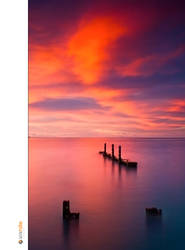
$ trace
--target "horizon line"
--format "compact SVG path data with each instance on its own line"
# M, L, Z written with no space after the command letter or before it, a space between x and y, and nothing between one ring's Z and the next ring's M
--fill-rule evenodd
M28 138L134 138L149 139L185 139L185 135L183 138L183 136L179 137L152 137L136 136L100 136L102 137L96 136L98 137L94 136L28 136Z

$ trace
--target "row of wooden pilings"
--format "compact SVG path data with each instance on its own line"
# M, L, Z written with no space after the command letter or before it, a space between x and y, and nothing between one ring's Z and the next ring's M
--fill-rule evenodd
M111 154L107 153L107 145L108 144L104 143L104 151L101 151L98 153L102 154L104 158L106 158L110 159L115 162L117 162L121 165L124 165L128 167L137 167L137 162L133 162L126 159L122 159L121 154L121 147L119 144L118 149L118 159L115 155L114 146L114 144L112 144L112 152Z
M121 147L119 144L118 149L118 160L121 161L122 160L121 155ZM108 144L104 143L104 152L103 152L106 156L107 152L107 145ZM114 149L114 144L112 144L112 158L115 158Z

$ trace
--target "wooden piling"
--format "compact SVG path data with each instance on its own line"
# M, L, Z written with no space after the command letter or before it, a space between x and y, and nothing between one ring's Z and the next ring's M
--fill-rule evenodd
M104 158L107 158L115 162L118 162L120 166L121 165L124 165L128 167L132 167L136 168L137 166L137 162L133 162L127 160L129 159L122 159L121 156L121 146L119 146L118 151L118 157L119 158L115 157L114 152L114 144L112 144L112 154L106 152L106 143L104 143L104 151L99 151L99 154L102 154Z
M119 146L119 154L118 159L120 163L122 159L121 156L121 146Z
M114 155L114 144L112 144L112 158L113 160L115 156Z
M104 154L106 154L106 143L104 143Z
M70 211L70 204L69 200L64 200L63 203L63 218L64 220L79 219L79 217L80 213L74 213Z
M68 217L69 217L70 213L70 205L69 201L63 201L63 217L64 219Z

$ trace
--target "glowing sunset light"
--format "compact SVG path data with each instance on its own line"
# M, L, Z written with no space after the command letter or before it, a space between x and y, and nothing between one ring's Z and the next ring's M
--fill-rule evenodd
M106 60L110 60L109 50L109 46L111 46L111 43L115 41L125 33L125 29L117 22L113 19L104 17L106 18L96 18L92 20L85 20L80 24L79 28L75 34L74 34L69 42L69 55L73 58L74 62L73 70L80 78L84 83L91 83L96 82L104 69L104 67L106 64Z
M51 2L46 0L44 4L40 1L32 0L30 4L29 27L29 113L30 124L29 129L30 136L73 136L77 137L84 136L149 136L178 137L185 136L185 46L184 42L185 36L184 30L185 16L183 9L180 4L175 3L161 4L160 8L156 8L152 1L137 3L133 5L127 1L100 1L86 1L86 5L80 1L78 4L64 3L55 0Z

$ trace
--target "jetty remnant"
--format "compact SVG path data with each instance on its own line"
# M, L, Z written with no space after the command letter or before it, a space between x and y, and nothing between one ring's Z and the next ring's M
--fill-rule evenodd
M116 162L120 165L124 165L128 167L137 167L137 162L133 162L128 160L129 159L122 159L121 154L121 147L119 144L118 151L118 158L116 157L114 151L115 153L114 148L114 144L112 144L112 154L107 153L106 148L107 150L106 143L104 143L104 151L100 151L99 154L102 154L104 158L106 158L110 159L114 162Z
M104 143L104 153L106 153L106 143Z
M121 157L121 146L119 146L119 150L118 155L119 153L118 158L118 160L121 161L122 160Z
M145 210L147 215L157 216L160 215L158 216L162 215L162 209L158 209L158 208L153 207L151 208L146 208Z
M115 159L114 152L114 144L112 144L112 159Z
M63 219L68 220L75 219L79 219L79 217L80 213L75 213L70 211L70 201L68 200L64 200L63 203Z

